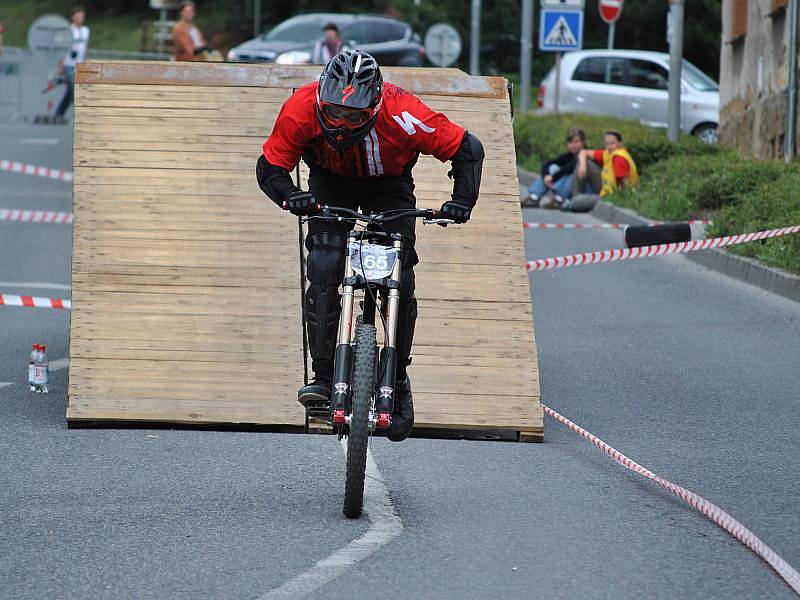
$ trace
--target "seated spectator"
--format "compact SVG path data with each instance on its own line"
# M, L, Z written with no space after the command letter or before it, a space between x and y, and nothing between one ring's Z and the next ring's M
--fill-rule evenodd
M540 206L544 208L553 205L560 205L565 198L569 198L572 184L572 176L577 165L579 152L584 149L586 142L586 137L583 130L576 128L572 128L567 131L566 140L568 151L544 163L541 168L541 177L535 181L528 189L529 195L522 200L522 206L531 207Z
M572 183L571 200L565 202L561 209L583 212L591 210L598 200L611 194L623 187L636 187L639 179L636 165L632 157L623 144L622 134L615 130L608 130L605 135L604 141L605 149L583 149L578 156L578 165Z

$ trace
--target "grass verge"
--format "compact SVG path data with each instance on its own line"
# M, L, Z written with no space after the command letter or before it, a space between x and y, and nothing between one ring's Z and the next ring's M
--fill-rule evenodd
M697 218L709 218L714 220L707 233L711 236L729 235L800 224L800 166L785 164L779 161L763 161L744 156L730 149L704 145L692 139L683 139L676 145L669 144L663 132L651 129L635 122L588 115L524 115L515 121L515 142L519 165L538 172L542 161L563 151L565 130L572 126L584 128L591 147L600 147L603 133L608 128L620 129L642 175L639 187L635 190L624 190L605 199L612 203L629 208L647 217L659 220L683 220ZM800 274L800 236L795 235L728 248L733 253L756 258L770 266L782 268Z

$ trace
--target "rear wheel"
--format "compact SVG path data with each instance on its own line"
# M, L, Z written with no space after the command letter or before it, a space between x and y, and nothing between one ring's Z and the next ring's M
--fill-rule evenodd
M347 459L345 492L343 512L347 518L357 518L362 514L363 497L369 430L369 416L374 388L375 365L377 353L376 342L376 328L372 325L359 324L356 329L353 368L351 402L352 408L347 447Z

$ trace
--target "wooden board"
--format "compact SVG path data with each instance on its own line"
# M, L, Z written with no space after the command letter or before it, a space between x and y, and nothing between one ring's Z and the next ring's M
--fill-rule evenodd
M220 64L102 62L79 65L77 73L74 149L74 232L68 422L143 422L269 426L278 430L302 431L305 418L295 396L303 378L297 232L292 220L264 197L254 179L254 164L283 102L298 87L316 78L319 68ZM417 294L419 307L411 372L418 428L426 430L510 430L526 441L543 439L543 420L528 278L525 267L513 141L505 79L472 77L453 69L385 69L386 78L419 95L428 104L477 134L487 153L480 201L468 226L446 228L418 226ZM447 165L423 156L414 170L418 206L438 207L451 193Z

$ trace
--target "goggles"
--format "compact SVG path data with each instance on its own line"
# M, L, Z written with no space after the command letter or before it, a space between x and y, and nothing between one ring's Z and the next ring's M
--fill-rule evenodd
M325 120L330 126L335 127L355 128L367 122L372 117L372 111L364 109L351 108L327 103L322 103L322 113Z

